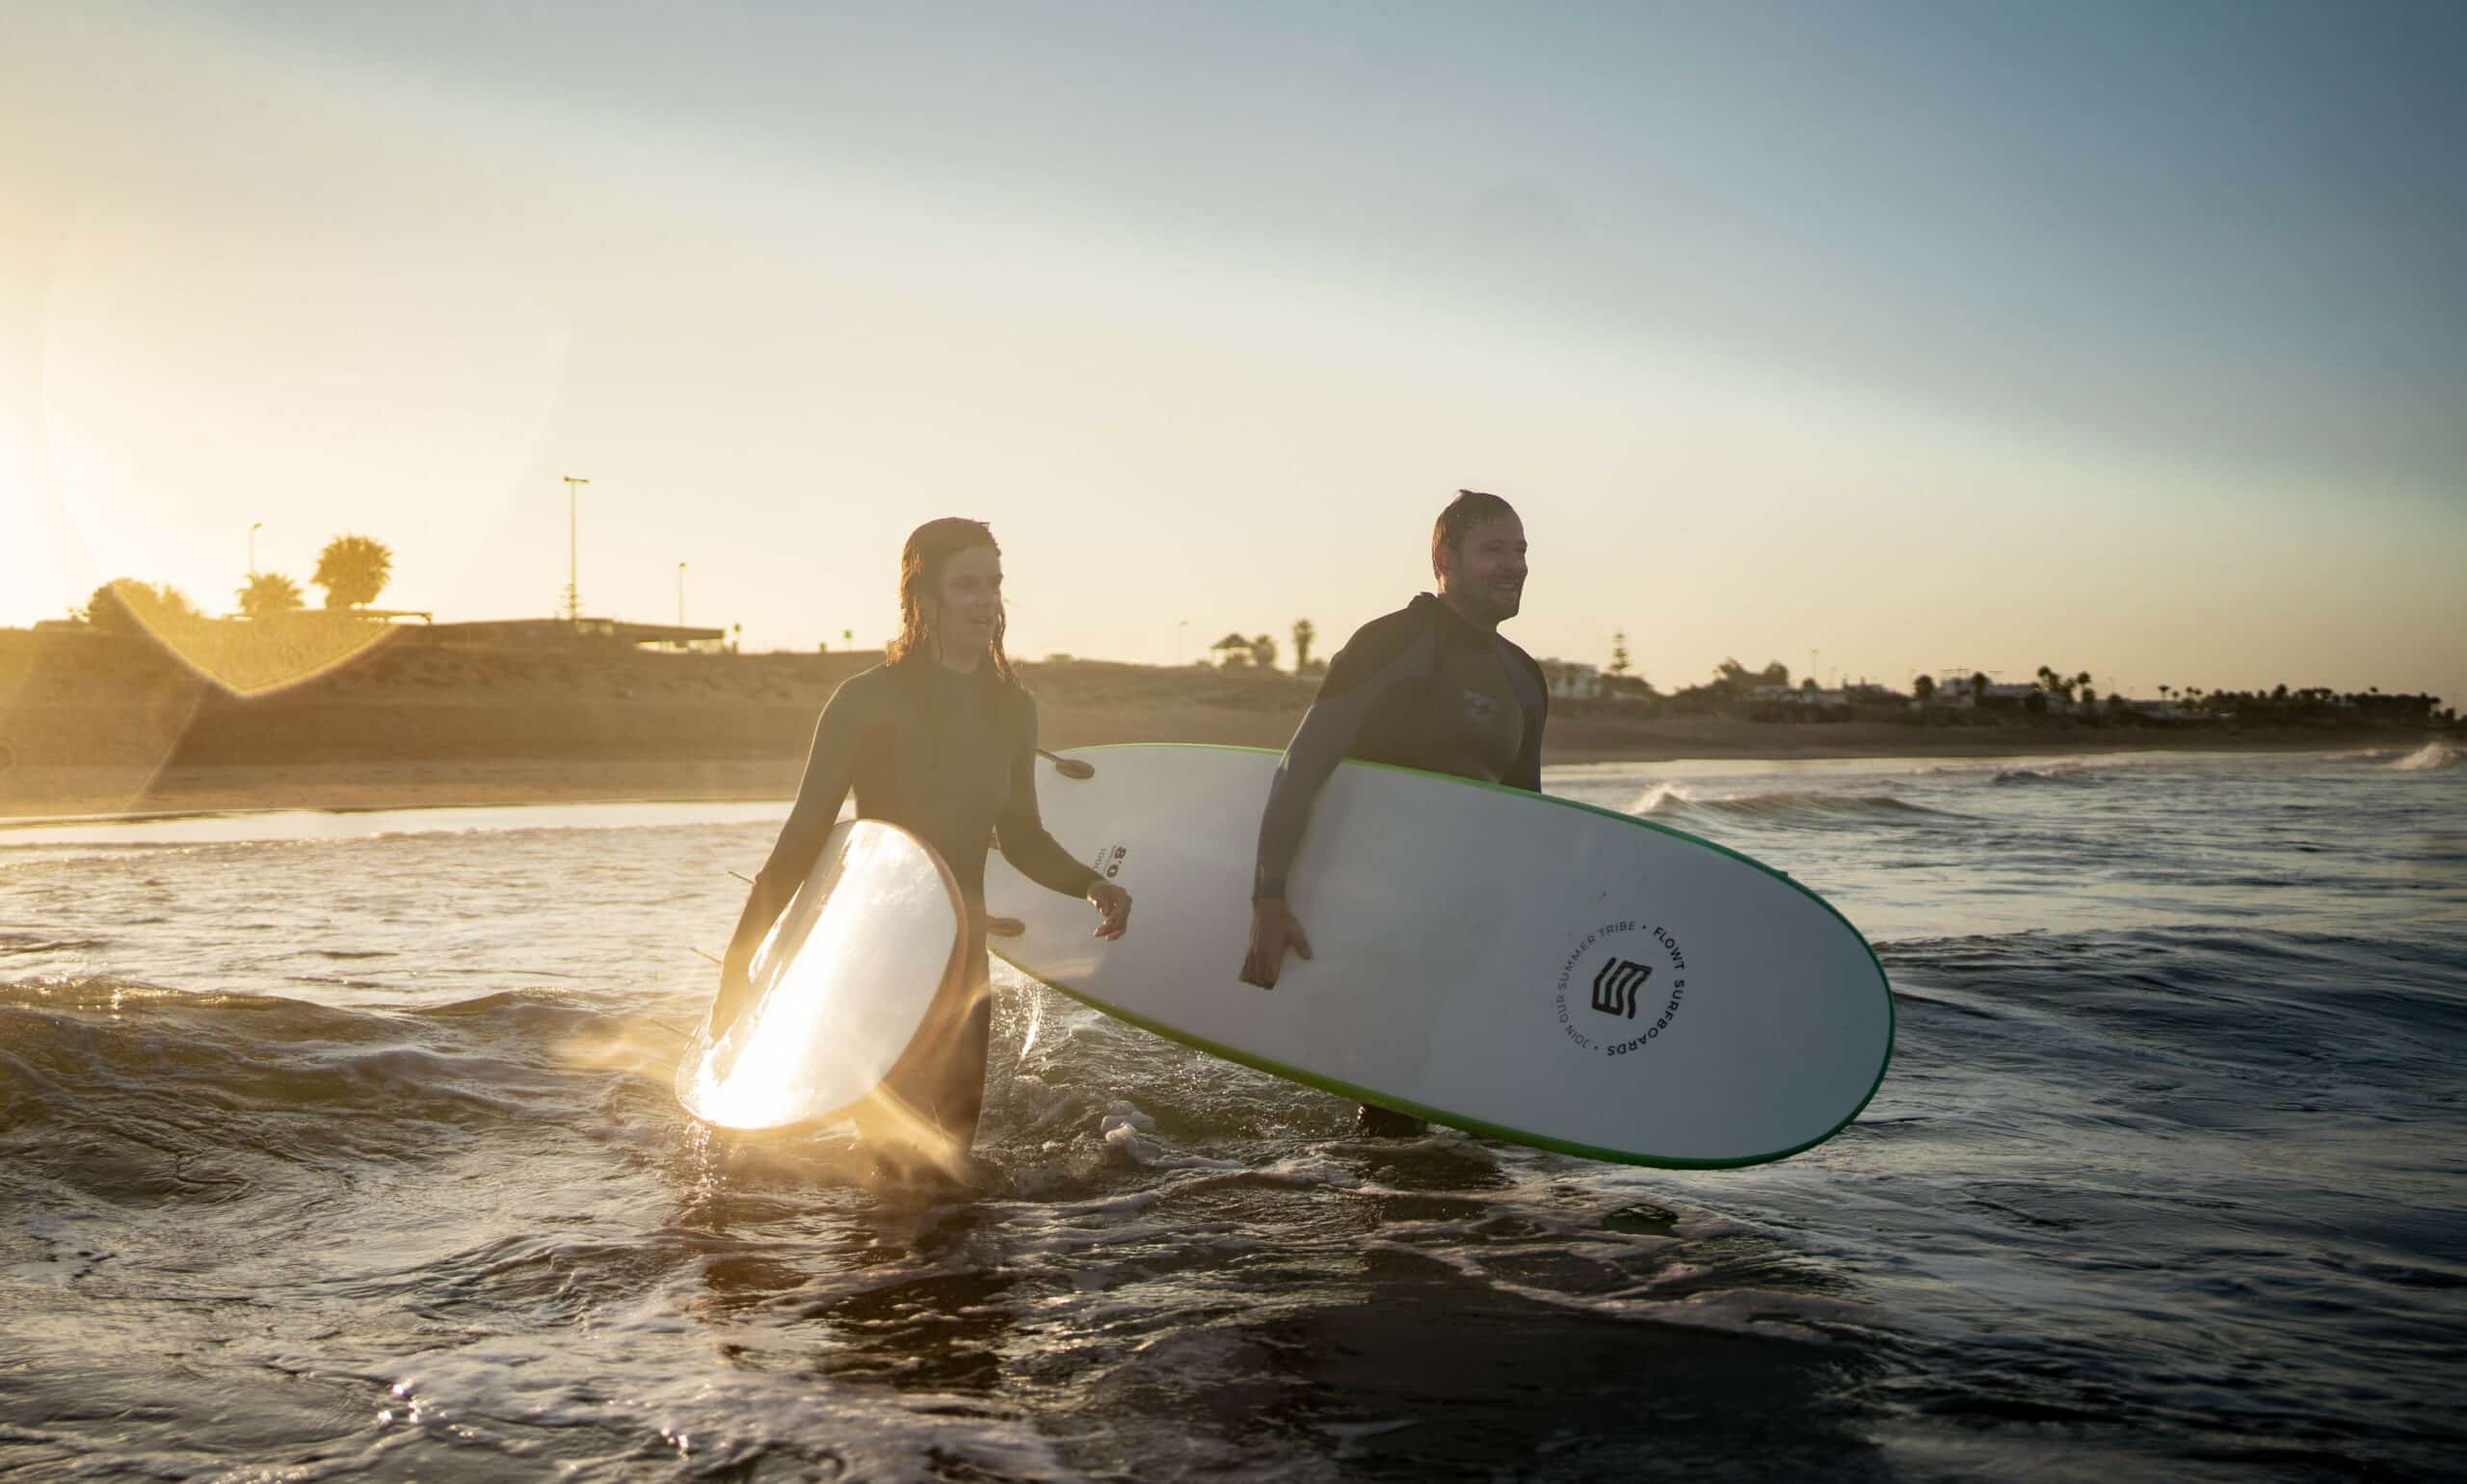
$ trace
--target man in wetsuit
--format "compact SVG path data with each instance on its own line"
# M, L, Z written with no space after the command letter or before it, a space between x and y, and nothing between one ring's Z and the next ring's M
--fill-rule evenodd
M1352 757L1540 791L1540 751L1549 691L1539 666L1524 649L1497 634L1498 623L1518 614L1527 570L1524 527L1509 503L1494 494L1462 490L1438 517L1431 543L1438 591L1362 626L1336 655L1275 776L1260 824L1254 886L1253 923L1241 979L1265 990L1275 987L1288 946L1306 960L1313 956L1301 924L1286 898L1286 879L1319 790L1340 760ZM1361 1131L1381 1136L1420 1132L1420 1120L1366 1104L1357 1122Z

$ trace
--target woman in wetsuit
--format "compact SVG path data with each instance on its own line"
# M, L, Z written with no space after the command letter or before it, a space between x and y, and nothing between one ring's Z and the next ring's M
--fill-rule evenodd
M899 584L902 628L882 665L845 680L822 711L797 801L752 889L726 956L714 1024L723 1026L746 1002L751 956L811 869L852 786L860 817L900 825L930 844L957 877L968 910L965 986L938 1001L919 1033L919 1047L942 1045L941 1054L911 1058L858 1118L862 1137L888 1174L961 1173L981 1114L991 1013L982 885L989 835L996 837L1007 861L1040 886L1085 898L1099 911L1098 937L1118 940L1127 927L1130 894L1074 858L1042 826L1035 791L1036 709L1005 656L999 549L983 522L949 517L916 528L903 547Z

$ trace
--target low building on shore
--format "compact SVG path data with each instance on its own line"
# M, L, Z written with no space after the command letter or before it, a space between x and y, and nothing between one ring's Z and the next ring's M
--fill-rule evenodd
M1605 694L1605 683L1598 667L1587 663L1566 661L1554 658L1544 658L1538 662L1551 696L1574 699L1596 699Z
M671 652L719 653L728 649L728 631L721 628L652 624L589 617L576 619L538 619L464 622L426 624L418 633L438 643L473 643L517 648L625 647Z

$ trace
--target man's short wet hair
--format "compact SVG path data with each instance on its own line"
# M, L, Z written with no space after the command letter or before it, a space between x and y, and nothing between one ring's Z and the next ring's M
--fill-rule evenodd
M1437 517L1432 536L1432 564L1435 576L1439 574L1441 552L1455 552L1465 535L1475 526L1504 518L1514 517L1516 514L1509 502L1496 494L1469 490L1461 490Z

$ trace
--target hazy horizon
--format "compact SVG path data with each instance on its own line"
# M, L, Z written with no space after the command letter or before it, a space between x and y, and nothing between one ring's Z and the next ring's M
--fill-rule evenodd
M1504 630L1533 653L1601 664L1624 630L1635 671L1667 690L1703 679L1723 657L1849 678L2090 670L2099 688L2325 686L2467 697L2466 188L2444 143L2467 133L2467 15L2446 7L1883 8L1319 8L955 7L847 17L783 4L681 14L632 5L336 13L309 4L95 4L72 13L0 0L13 39L0 82L0 624L59 617L108 577L168 582L220 612L256 560L305 584L326 540L358 531L395 550L384 605L466 619L547 616L563 602L568 474L583 476L579 563L586 612L671 623L683 561L688 623L741 626L747 649L880 645L900 538L933 515L986 517L1006 545L1014 650L1167 663L1218 638L1315 623L1320 652L1428 583L1428 522L1458 486L1516 500L1534 544L1525 613Z

